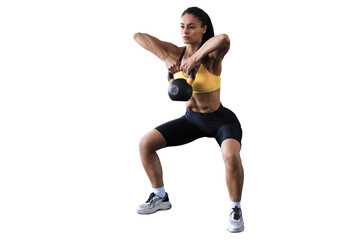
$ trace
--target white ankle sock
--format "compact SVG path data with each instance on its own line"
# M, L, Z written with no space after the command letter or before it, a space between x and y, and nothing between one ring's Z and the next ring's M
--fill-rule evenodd
M242 207L240 205L241 201L237 202L234 202L230 200L230 204L231 208L235 208L235 206L239 207L240 208Z
M159 188L153 188L154 193L161 198L165 197L166 194L164 186L163 186Z

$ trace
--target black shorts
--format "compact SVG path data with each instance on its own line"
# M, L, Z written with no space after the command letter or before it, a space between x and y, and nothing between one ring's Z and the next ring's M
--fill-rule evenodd
M242 133L241 125L236 116L232 111L220 105L220 106L215 112L209 113L204 113L194 112L188 109L186 110L186 114L179 118L163 124L155 128L162 134L165 139L168 146L176 146L188 143L202 137L211 137L215 138L219 145L226 139L236 139L241 145Z

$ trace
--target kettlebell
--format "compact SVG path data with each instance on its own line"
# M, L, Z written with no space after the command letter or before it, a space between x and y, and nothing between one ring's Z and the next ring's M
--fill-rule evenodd
M174 78L173 74L169 72L168 75L169 86L168 89L168 94L171 100L176 101L187 101L191 98L193 91L192 86L191 86L195 79L195 69L193 69L190 73L188 79L180 78L174 79Z

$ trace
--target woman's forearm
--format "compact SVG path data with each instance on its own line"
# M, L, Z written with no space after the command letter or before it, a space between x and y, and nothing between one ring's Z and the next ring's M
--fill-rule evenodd
M135 33L134 36L134 40L141 46L155 55L163 61L164 61L167 59L168 55L168 53L160 40L148 34L144 33Z
M221 52L225 53L223 54L225 55L230 46L230 41L229 37L225 34L221 34L213 37L204 43L203 45L193 56L195 62L199 62L202 59L207 56L211 53L215 51L219 51L221 58Z

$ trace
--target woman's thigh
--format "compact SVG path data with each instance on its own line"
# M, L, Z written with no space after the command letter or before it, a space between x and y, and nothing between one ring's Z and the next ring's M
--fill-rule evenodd
M166 142L166 146L177 146L185 144L193 141L197 139L205 136L203 132L195 126L188 121L185 116L184 116L177 119L170 121L159 126L155 128L164 138Z

